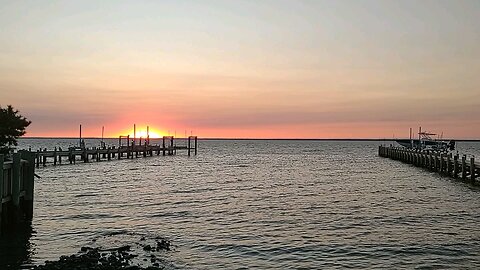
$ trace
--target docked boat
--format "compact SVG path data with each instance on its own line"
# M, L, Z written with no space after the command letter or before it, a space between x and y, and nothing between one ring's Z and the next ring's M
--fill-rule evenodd
M418 149L429 149L438 151L442 151L446 152L455 150L455 141L453 140L445 141L440 139L438 140L431 137L438 135L434 133L422 132L420 127L418 135L418 139L413 139L410 134L410 139L397 139L396 142L402 146L407 148Z

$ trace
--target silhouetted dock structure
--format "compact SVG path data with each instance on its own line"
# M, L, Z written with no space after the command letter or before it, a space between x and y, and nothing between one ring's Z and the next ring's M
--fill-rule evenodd
M17 224L30 221L33 215L34 180L35 170L34 163L35 157L34 153L27 151L21 151L13 154L12 160L6 160L4 155L0 155L0 233L6 228L14 228Z
M474 184L478 184L478 180L480 175L480 164L476 163L473 156L468 159L466 155L462 155L450 153L437 152L430 150L423 150L389 146L379 146L379 156L401 161L418 167L422 167L428 170L438 172L439 174L468 181Z
M192 154L196 155L198 148L198 141L197 136L191 136L181 139L182 145L177 145L173 136L163 136L161 145L150 145L150 140L146 139L143 144L135 145L136 139L130 141L130 136L119 136L119 147L106 147L103 142L101 147L95 148L77 147L71 147L67 150L63 151L56 147L52 152L47 150L34 152L23 150L13 154L9 161L4 155L0 155L0 233L7 228L15 228L18 224L30 221L33 215L34 181L35 171L35 167L46 166L48 158L52 161L53 165L62 164L62 159L70 164L74 164L78 161L87 162L91 160L96 161L140 157L144 157L158 155L176 155L178 151L185 151L189 156ZM127 144L122 145L125 139Z
M47 161L56 165L64 163L74 164L77 162L85 162L127 158L128 159L158 155L175 155L180 151L185 151L189 156L192 154L197 155L198 147L198 141L197 136L190 136L187 138L183 138L179 141L184 144L177 145L174 136L163 136L161 145L150 145L150 139L146 140L143 144L141 142L137 145L135 140L130 141L130 136L119 136L119 147L111 146L109 147L105 146L88 148L84 147L71 147L66 150L57 147L53 150L38 150L35 154L35 162L37 169L41 165L46 167Z

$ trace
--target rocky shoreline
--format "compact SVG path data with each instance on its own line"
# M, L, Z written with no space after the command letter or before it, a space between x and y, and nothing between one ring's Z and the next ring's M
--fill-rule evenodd
M131 245L124 245L116 248L102 249L95 247L82 247L79 253L69 256L61 256L59 260L55 261L46 261L44 265L34 266L32 270L114 270L118 269L139 270L156 270L165 269L165 266L162 261L152 252L168 251L171 249L171 245L169 241L165 239L157 239L154 244L147 244L142 242L146 239L142 238L140 243L135 244L142 247L143 251L148 254L148 260L145 256L142 260L149 264L149 266L143 267L138 264L133 263L133 260L138 257Z

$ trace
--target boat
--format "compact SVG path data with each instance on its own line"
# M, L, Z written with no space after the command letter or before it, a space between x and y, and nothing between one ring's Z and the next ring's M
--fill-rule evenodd
M455 140L450 140L446 141L439 139L438 141L431 136L435 136L438 134L426 132L422 132L420 127L418 135L418 139L413 139L410 131L410 139L397 139L396 142L402 146L408 148L412 149L431 150L446 152L455 150Z

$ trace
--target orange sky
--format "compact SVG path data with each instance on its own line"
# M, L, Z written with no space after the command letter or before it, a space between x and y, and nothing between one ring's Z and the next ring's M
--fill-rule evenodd
M12 105L33 122L27 131L27 136L77 137L79 124L83 125L83 136L101 136L101 128L105 125L105 137L114 137L127 133L136 122L138 129L146 129L146 124L159 133L181 136L187 131L203 137L248 138L377 138L408 137L409 128L423 128L452 138L480 139L480 78L477 73L480 68L480 32L478 27L479 1L440 2L434 1L192 1L153 2L113 1L49 2L31 2L7 1L0 11L0 106Z

